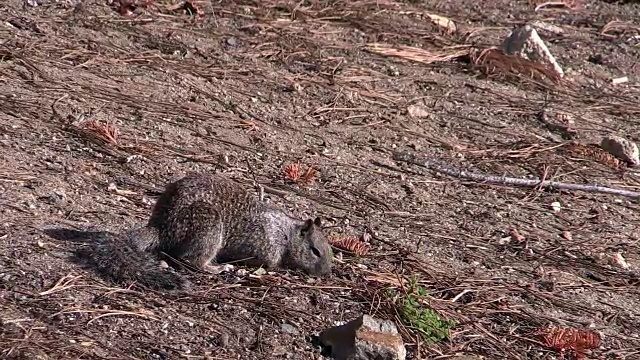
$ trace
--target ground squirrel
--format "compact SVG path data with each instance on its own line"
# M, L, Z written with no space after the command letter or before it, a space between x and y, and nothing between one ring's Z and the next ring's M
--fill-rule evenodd
M291 217L281 210L256 199L235 182L221 175L205 174L192 174L168 185L156 204L146 226L135 228L118 235L105 237L82 250L82 257L92 262L99 271L119 281L134 281L150 288L181 289L188 284L180 274L161 269L153 255L163 252L176 259L186 260L192 265L204 271L210 271L213 263L244 260L245 264L270 268L284 267L303 270L312 275L322 276L331 273L331 248L322 233L320 218L302 220Z

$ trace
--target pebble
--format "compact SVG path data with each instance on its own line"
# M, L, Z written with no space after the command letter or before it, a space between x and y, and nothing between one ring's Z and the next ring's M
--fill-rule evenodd
M281 326L282 331L285 333L291 334L294 335L298 335L299 333L298 329L296 328L292 325L285 323L284 322Z

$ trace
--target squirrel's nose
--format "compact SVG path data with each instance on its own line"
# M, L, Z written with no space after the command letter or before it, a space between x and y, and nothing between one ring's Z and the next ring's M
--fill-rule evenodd
M331 264L319 264L319 266L317 266L317 271L318 275L323 275L321 276L328 275L332 272L331 271L332 267Z

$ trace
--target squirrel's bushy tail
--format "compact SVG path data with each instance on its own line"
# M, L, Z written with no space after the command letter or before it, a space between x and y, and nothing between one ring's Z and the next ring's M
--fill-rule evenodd
M186 289L189 284L180 274L161 268L154 254L140 249L147 247L138 245L147 245L157 241L157 234L154 228L142 227L118 235L110 234L101 236L93 242L76 251L76 255L94 267L100 273L111 278L119 283L130 283L134 282L147 288L169 290L179 290Z

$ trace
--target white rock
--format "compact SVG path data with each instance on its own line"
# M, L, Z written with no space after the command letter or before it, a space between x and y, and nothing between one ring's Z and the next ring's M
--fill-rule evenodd
M616 253L614 257L615 260L614 260L617 265L625 269L629 269L629 265L626 260L621 253Z
M541 38L539 36L536 30L530 25L525 25L525 26L514 29L509 36L502 44L502 48L505 53L511 55L517 55L521 57L532 61L549 63L561 78L564 76L564 72Z
M627 162L631 166L636 166L640 165L640 152L637 145L633 142L617 136L609 136L601 140L600 147L620 159Z

